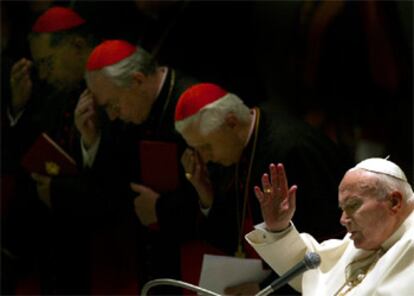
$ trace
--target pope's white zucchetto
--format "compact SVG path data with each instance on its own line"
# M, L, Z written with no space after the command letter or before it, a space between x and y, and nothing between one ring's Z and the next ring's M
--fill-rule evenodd
M365 160L364 160L357 164L353 169L363 169L371 172L385 174L396 178L407 182L407 179L404 173L399 166L392 162L386 159L380 158L370 158Z

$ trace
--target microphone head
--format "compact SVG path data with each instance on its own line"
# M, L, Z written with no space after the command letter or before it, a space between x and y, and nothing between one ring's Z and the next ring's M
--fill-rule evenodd
M315 252L309 252L305 254L304 258L304 262L308 269L313 269L317 268L320 264L321 263L321 259L319 255Z

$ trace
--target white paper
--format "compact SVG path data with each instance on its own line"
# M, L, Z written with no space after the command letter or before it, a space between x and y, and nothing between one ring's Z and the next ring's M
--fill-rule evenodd
M208 255L204 254L199 286L220 294L224 294L224 288L248 282L255 282L259 283L263 280L270 274L271 270L263 270L262 261L258 259L247 259L225 256Z

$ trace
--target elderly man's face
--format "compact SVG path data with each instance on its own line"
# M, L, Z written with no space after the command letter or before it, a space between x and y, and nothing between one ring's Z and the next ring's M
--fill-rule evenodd
M367 250L374 250L380 248L382 244L396 229L396 224L395 215L391 209L392 205L389 197L378 196L376 189L375 191L377 179L374 174L363 170L354 170L346 173L339 187L339 205L343 211L340 222L345 226L351 235L351 239L354 241L355 247Z
M69 90L77 86L83 80L84 66L84 62L81 58L81 51L73 45L73 39L67 38L63 40L58 44L54 46L51 46L51 41L52 35L49 33L43 33L37 35L30 39L30 48L35 67L38 72L39 79L43 80L59 90Z
M205 135L201 134L196 123L186 129L182 134L188 145L196 150L200 155L204 163L212 162L220 164L224 166L229 166L238 162L240 158L243 148L243 144L238 140L236 135L229 127L225 126L219 128Z
M97 72L93 72L88 74L88 87L91 91L98 106L104 108L110 120L114 120L118 118L125 122L131 122L135 124L141 124L147 119L151 109L151 100L144 88L140 88L134 80L131 85L127 87L121 87L116 85L107 77L101 73Z

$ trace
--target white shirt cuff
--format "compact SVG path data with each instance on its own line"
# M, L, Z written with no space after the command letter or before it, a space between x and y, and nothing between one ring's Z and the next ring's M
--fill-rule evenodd
M101 135L99 135L97 141L88 149L87 150L81 138L81 142L81 146L83 162L83 166L91 168L92 167L96 157L100 143L101 137Z
M10 108L7 108L7 114L11 128L12 127L16 125L23 114L24 113L24 109L20 111L14 116L13 117L10 111Z
M292 221L291 221L288 227L285 229L281 231L275 232L270 231L266 228L266 224L263 222L254 226L254 228L262 231L266 233L267 236L270 240L275 241L280 239L286 235L287 233L291 231L294 226L293 225Z
M211 207L206 208L201 205L200 200L199 203L200 210L205 217L207 217L209 214Z

